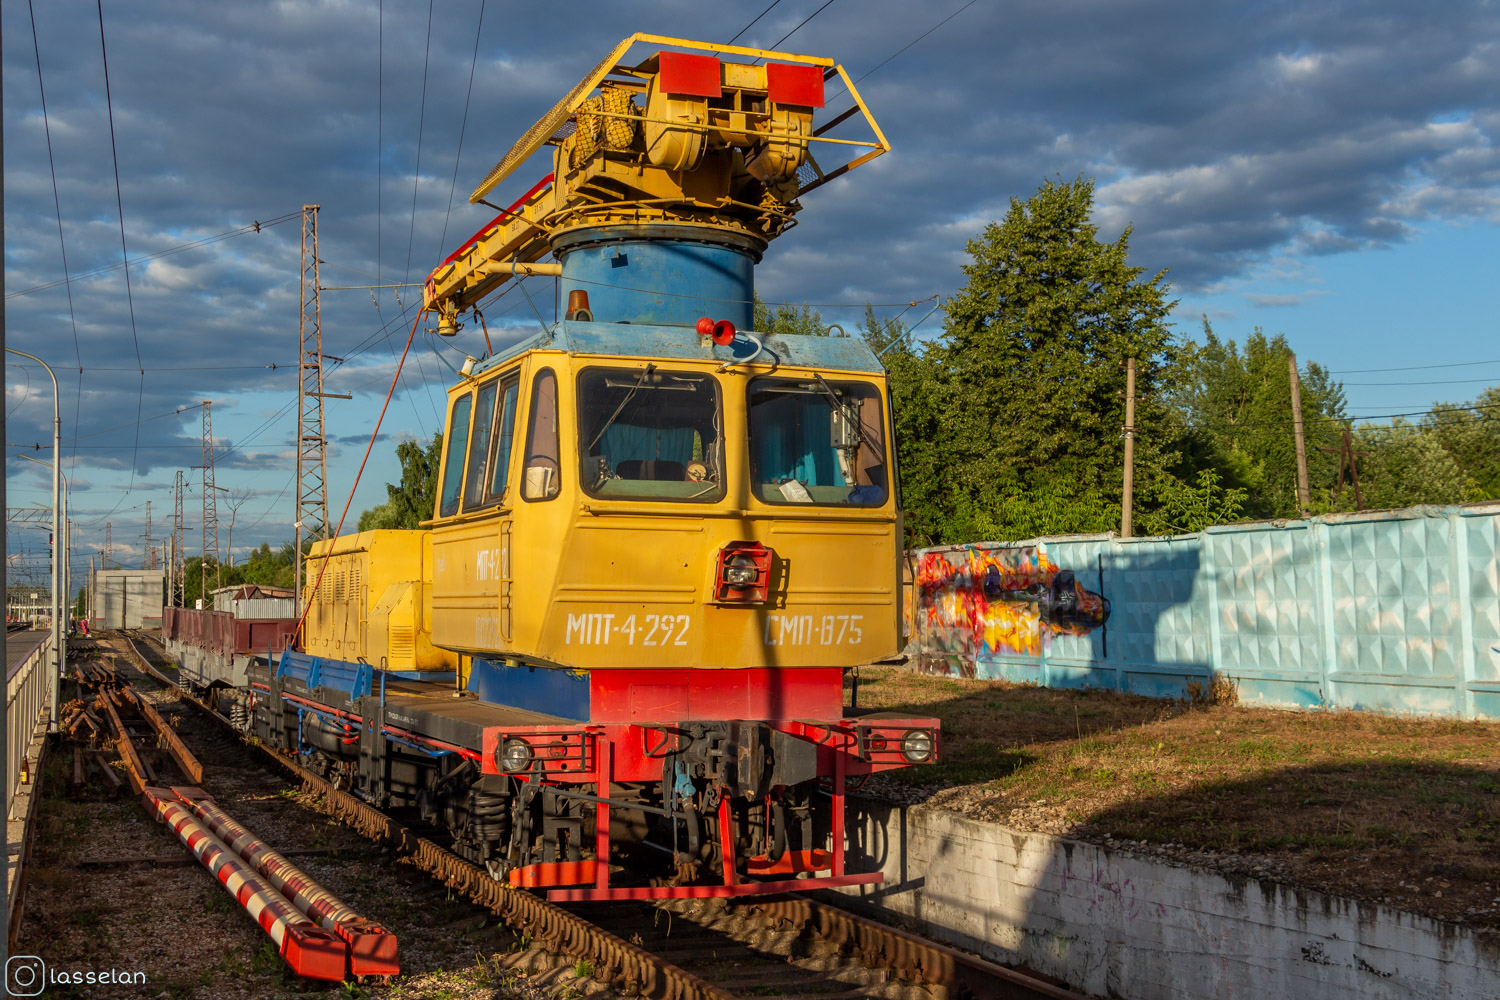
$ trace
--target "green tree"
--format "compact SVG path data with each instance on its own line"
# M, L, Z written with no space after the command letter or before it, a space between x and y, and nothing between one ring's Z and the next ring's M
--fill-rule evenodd
M799 335L828 336L828 329L820 312L814 310L807 304L797 307L785 302L776 304L774 309L762 300L758 292L754 295L752 328L757 332L779 335Z
M1175 471L1189 482L1205 469L1215 470L1230 488L1245 491L1244 511L1249 517L1298 517L1295 440L1288 362L1293 353L1284 336L1268 337L1258 328L1246 339L1242 353L1233 340L1220 340L1205 317L1203 323L1204 343L1183 349L1175 377L1167 390L1167 401L1180 412L1185 428L1182 465ZM1299 375L1310 483L1314 492L1335 484L1338 457L1319 448L1337 446L1344 415L1344 391L1323 366L1308 361ZM1162 500L1178 488L1168 482Z
M1484 390L1471 404L1438 404L1422 421L1423 428L1437 440L1463 472L1469 482L1468 497L1475 500L1500 499L1500 386L1493 386Z
M1174 342L1165 320L1172 306L1164 271L1148 277L1128 262L1129 228L1114 242L1101 242L1091 220L1094 182L1082 177L1070 182L1047 182L1028 200L1013 199L1008 214L968 244L967 284L946 304L947 320L942 338L916 353L892 359L903 488L910 525L917 540L935 542L1019 538L1046 533L1108 530L1118 523L1122 484L1125 360L1137 359L1137 497L1150 498L1177 459L1178 419L1161 400L1161 390L1176 361Z
M1366 452L1365 457L1357 459L1363 504L1366 509L1398 508L1420 504L1452 504L1478 498L1469 478L1435 432L1398 418L1389 425L1361 426L1355 433L1354 450ZM1352 485L1346 483L1345 492L1340 496L1339 509L1350 509L1352 505Z
M210 598L202 591L203 576L207 578L207 587L210 592L217 586L228 587L250 584L291 588L294 582L294 547L289 541L276 550L265 542L235 566L220 565L216 574L214 560L207 559L206 574L202 573L204 561L200 555L185 558L183 573L184 607L195 607L198 598ZM309 538L304 544L310 548L312 542Z
M1159 493L1159 506L1141 517L1142 527L1150 534L1165 534L1197 532L1216 524L1230 523L1240 519L1247 493L1245 489L1222 486L1220 475L1211 468L1198 471L1196 485L1191 486L1174 477L1165 480Z
M867 303L864 316L856 325L856 329L873 351L889 365L896 352L910 351L910 346L907 342L908 329L899 317L881 317L877 315L872 305Z
M420 522L431 519L433 515L441 457L442 433L437 433L426 449L414 441L401 441L396 449L401 469L400 483L393 485L387 484L388 499L385 503L362 512L356 525L359 531L386 529L414 529L420 527Z

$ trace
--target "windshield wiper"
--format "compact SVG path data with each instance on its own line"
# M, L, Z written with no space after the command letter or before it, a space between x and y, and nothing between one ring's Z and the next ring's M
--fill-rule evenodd
M598 431L585 450L586 453L591 452L594 446L613 423L656 367L653 363L649 363L644 370L608 419Z
M843 411L844 403L841 398L823 378L819 372L812 372L818 384L831 401L835 410L841 412Z

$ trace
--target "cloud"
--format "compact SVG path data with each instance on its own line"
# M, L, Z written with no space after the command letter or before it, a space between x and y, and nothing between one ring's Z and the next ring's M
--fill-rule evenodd
M362 446L369 443L371 436L367 433L356 433L343 435L330 436L328 440L333 443ZM386 432L382 432L376 435L376 444L386 442L397 436Z
M144 1L105 9L115 141L112 150L93 6L77 0L35 7L48 117L42 120L28 7L0 8L6 130L6 287L11 293L54 283L64 274L58 215L70 274L116 268L7 301L11 343L47 358L59 375L67 468L94 483L100 517L141 516L146 492L167 508L175 472L202 462L196 405L212 398L222 482L292 474L303 204L317 204L323 286L411 285L494 212L465 200L478 178L617 41L636 30L728 40L754 12L675 0L642 7L593 7L585 19L553 6L505 17L488 7L468 98L478 2L439 4L427 52L425 9L385 4L384 51L377 56L377 4L346 0L184 5ZM894 151L806 196L798 226L770 247L756 280L766 299L823 304L825 319L848 322L868 303L905 303L960 286L965 243L1048 177L1097 177L1097 220L1106 239L1130 226L1133 264L1170 270L1178 291L1207 294L1274 267L1398 244L1426 221L1500 220L1500 11L1483 2L1275 5L1072 1L1048 4L974 5L857 84ZM420 288L324 291L322 325L328 390L356 397L326 402L331 451L354 463L394 373ZM831 53L858 79L957 8L877 0L830 6L785 43L799 51ZM484 345L471 327L450 343L418 333L381 433L428 441L441 424L452 367ZM41 370L6 368L7 440L49 443L52 387ZM537 330L530 304L516 292L486 310L496 349ZM817 8L782 4L744 34L741 44L770 45ZM120 203L132 259L202 242L121 272ZM539 163L509 180L490 200L519 194L543 171ZM261 527L275 531L287 518L266 499ZM551 282L527 283L549 320ZM247 222L289 220L214 242Z
M1309 299L1327 293L1320 290L1308 290L1297 293L1273 294L1247 293L1242 297L1251 305L1263 308L1287 308L1305 304Z

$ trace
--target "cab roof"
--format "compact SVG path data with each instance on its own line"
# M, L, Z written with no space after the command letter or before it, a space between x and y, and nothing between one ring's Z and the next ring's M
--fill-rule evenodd
M648 359L671 359L726 362L750 360L754 348L742 332L730 346L719 346L690 327L590 322L564 320L538 334L507 347L475 366L471 375L478 376L533 350L557 350L577 355L626 356ZM884 374L885 368L862 337L759 334L750 331L781 366ZM761 362L768 360L765 352L760 354Z

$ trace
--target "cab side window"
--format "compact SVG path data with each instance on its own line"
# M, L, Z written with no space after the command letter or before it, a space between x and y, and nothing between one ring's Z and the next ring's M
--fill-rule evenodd
M467 512L498 504L504 500L512 448L515 412L518 393L518 382L513 373L509 378L493 380L479 389L476 400L463 497L463 507Z
M467 472L463 494L465 510L472 510L483 505L485 499L480 488L485 483L488 465L498 383L492 382L479 390L475 407L472 432L468 451Z
M551 369L542 369L536 376L533 383L523 476L522 496L529 501L549 500L557 495L560 489L560 475L557 394L557 378Z
M512 380L502 385L497 409L498 421L492 453L492 471L486 497L493 502L501 500L507 489L508 470L513 448L513 434L519 387L518 381Z
M469 428L473 397L471 392L453 403L446 440L443 480L440 496L439 517L455 515L459 510L460 488L463 482L464 458L469 439Z

